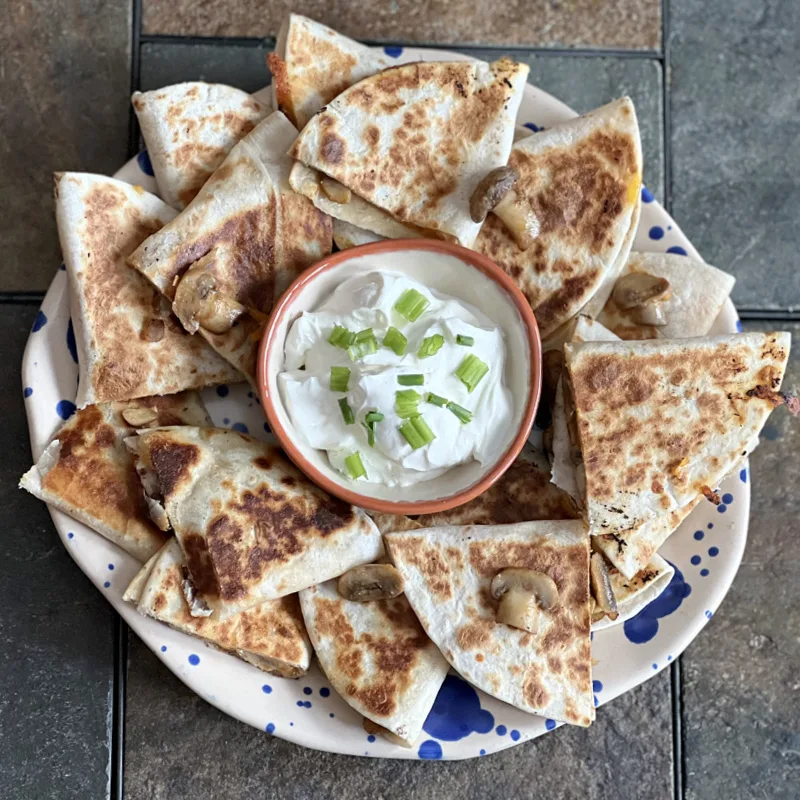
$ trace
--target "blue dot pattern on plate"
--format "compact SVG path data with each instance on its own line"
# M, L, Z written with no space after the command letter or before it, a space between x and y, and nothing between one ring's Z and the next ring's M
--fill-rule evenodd
M75 364L78 364L78 358L76 342L72 320L70 317L67 328L66 339L66 344L69 352Z
M711 557L716 557L719 553L719 548L715 546L711 546L708 551L708 555Z
M56 406L56 412L62 420L68 420L76 410L76 406L71 401L65 400L60 400Z
M486 750L484 749L482 749L479 751L479 755L483 756L486 754Z
M200 658L198 655L194 654L190 654L188 657L188 661L190 665L197 666L200 662Z
M375 742L376 741L376 737L373 735L371 734L367 736L367 741L371 743Z
M652 226L649 231L649 238L655 240L661 240L664 236L664 229L659 226Z
M333 712L329 713L329 715L330 718L334 718L335 716Z
M43 311L39 310L37 313L32 326L32 332L37 332L43 328L48 322L48 318Z
M110 588L110 584L111 585L109 581L107 581L103 583L104 588Z
M23 392L24 396L24 398L29 398L33 393L33 389L30 387L25 387Z
M326 687L324 687L320 689L320 695L324 698L328 697L330 694L330 690Z
M597 680L593 680L592 684L594 693L600 693L603 689L603 685L601 681Z
M167 651L167 646L163 645L162 645L160 649L162 653Z
M63 263L59 266L59 270L61 271L65 271L66 269L66 267L64 263Z
M496 733L500 736L504 736L507 732L507 729L505 725L498 725L496 729Z
M305 708L310 708L312 707L312 703L310 701L306 701L298 700L296 704L298 707Z
M546 719L545 724L546 730L550 731L554 729L556 727L556 723L555 720L551 719Z
M273 734L275 730L275 726L274 723L268 723L265 729L268 734Z
M650 603L636 615L623 623L624 634L633 644L643 644L653 639L658 632L659 624L658 620L675 612L680 606L685 598L691 594L691 586L685 582L683 574L678 567L673 564L675 572L670 583L660 596Z
M67 535L69 539L75 538L74 537L74 533L69 531Z
M698 555L693 555L690 560L692 565L698 566L701 562L701 557Z
M232 430L242 433L246 434L249 432L247 427L244 423L240 422L235 422L231 427Z
M229 393L229 388L226 384L222 384L216 387L216 393L221 397L226 397Z
M263 685L262 686L262 691L266 694L271 694L272 690L271 686L267 684Z
M723 503L721 503L716 507L718 513L725 513L727 510L727 505Z
M734 499L733 495L729 493L726 493L722 495L722 502L726 504L731 504L734 500Z
M705 613L706 618L709 619L713 616L712 612L710 610L706 610Z
M694 539L698 541L702 540L704 538L705 534L702 530L698 530L694 532Z
M747 468L742 468L744 469L740 470L739 477L741 482L743 483L747 483L748 477L748 475Z
M713 529L714 525L714 524L710 522L707 524L707 528L709 529Z
M743 332L743 327L741 321L742 320L737 319L735 325L737 332Z
M423 726L424 731L435 738L446 741L457 741L468 736L472 733L488 733L494 728L494 718L490 712L481 708L479 698L474 688L461 679L453 675L447 675L430 712Z
M703 568L700 572L701 577L705 577L709 575L709 571L707 568Z
M515 729L510 731L510 736L513 741L519 741L521 735L519 731Z
M418 754L420 759L437 760L442 758L442 749L440 744L433 740L426 740L419 746Z
M657 670L658 666L657 663L653 663L652 666L653 670Z
M544 129L532 122L526 122L523 126L534 132L538 132Z
M666 252L668 253L675 254L683 256L688 256L687 251L683 247L679 246L673 246L668 248Z
M311 695L313 692L313 690L309 687L304 687L303 689L303 693L307 695Z
M385 54L393 58L397 58L401 56L403 52L403 47L399 46L388 46L384 48Z
M114 564L110 563L109 565L108 563L108 569L113 571L115 567L114 568Z
M646 187L642 186L641 192L641 196L642 202L647 203L651 203L654 201L654 197L650 191Z
M145 149L137 154L137 163L142 172L150 177L154 177L154 172L147 149Z

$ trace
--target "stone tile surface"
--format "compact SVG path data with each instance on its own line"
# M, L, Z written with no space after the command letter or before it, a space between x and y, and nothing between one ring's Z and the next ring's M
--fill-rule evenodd
M800 518L798 505L800 424L781 408L774 412L751 459L752 503L748 543L740 570L727 597L701 635L682 656L687 800L728 800L742 797L781 800L797 799L800 782L800 637L800 582ZM796 344L800 339L800 325L781 323L745 323L745 330L791 330ZM791 388L800 383L800 353L795 351L784 387Z
M211 800L224 794L226 800L266 797L276 800L298 800L347 797L351 800L397 798L416 800L474 800L539 796L535 786L547 786L546 795L551 800L600 800L625 797L671 798L672 764L669 679L666 672L600 710L596 723L588 730L561 728L543 738L482 759L445 763L366 759L314 752L269 736L237 722L208 705L179 682L135 636L131 635L126 710L125 800Z
M508 5L485 0L375 0L367 6L352 0L301 0L290 3L273 0L246 0L233 4L220 0L198 3L193 0L143 0L143 24L145 33L183 35L269 37L276 35L285 16L290 10L311 17L355 38L382 41L543 46L596 47L652 50L660 46L661 6L659 0L523 0Z
M672 191L673 214L707 261L735 274L738 281L732 296L738 306L765 309L800 308L800 273L797 267L797 210L800 205L800 184L797 179L797 123L800 118L800 94L797 89L800 60L797 38L800 27L800 5L794 0L670 0L670 40L673 184Z
M37 308L31 305L0 305L0 339L3 343L3 357L0 361L0 417L3 421L0 438L0 531L0 687L0 796L6 798L102 798L108 796L110 701L113 677L113 611L74 564L58 538L44 504L16 487L20 476L29 468L31 459L19 374L23 348Z
M128 115L130 84L130 60L131 0L71 0L13 0L0 4L0 237L5 255L0 270L0 290L23 291L44 290L60 260L52 202L52 172L62 169L112 173L124 162L128 146Z

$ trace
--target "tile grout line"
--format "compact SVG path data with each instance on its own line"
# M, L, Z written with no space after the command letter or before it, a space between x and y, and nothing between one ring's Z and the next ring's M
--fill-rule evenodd
M123 800L124 790L124 750L125 716L127 662L127 640L128 628L121 616L117 613L114 628L114 688L112 702L111 761L111 775L110 800Z
M141 63L141 34L142 0L132 0L131 39L130 90L131 94L139 88ZM129 107L129 138L128 145L129 157L133 156L139 149L139 130L138 121L132 107Z

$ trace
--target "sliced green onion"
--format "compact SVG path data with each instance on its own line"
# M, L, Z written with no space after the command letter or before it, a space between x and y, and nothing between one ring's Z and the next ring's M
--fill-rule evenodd
M355 340L355 334L344 327L343 326L335 325L333 331L329 337L328 342L335 346L346 350Z
M394 327L390 327L384 336L383 345L389 348L398 356L403 356L405 353L407 345L407 339L404 334Z
M351 370L347 367L332 366L330 372L330 390L336 392L347 392Z
M407 390L400 390L396 391L395 411L400 418L405 419L415 416L418 412L418 405L422 400L422 396L414 390L409 389Z
M440 334L434 334L433 336L424 338L424 339L417 353L418 357L425 358L435 355L445 343L444 337Z
M458 377L467 388L469 394L473 391L489 370L489 366L476 356L471 354L464 358L455 372L456 377Z
M422 417L423 416L417 415L404 423L399 429L400 432L414 450L418 449L431 442L436 438Z
M474 344L474 337L458 334L456 338L456 344L468 347L472 347Z
M412 322L416 321L428 306L429 302L421 293L414 289L407 289L401 296L393 308L406 319Z
M361 459L360 453L356 451L345 458L345 466L351 479L356 480L362 477L367 477L367 474Z
M453 402L449 402L447 405L447 409L451 411L460 421L463 425L469 423L472 419L472 412L465 408Z
M354 361L367 355L377 352L378 346L377 340L371 328L367 328L355 334L353 343L347 348L350 359Z
M424 376L421 374L409 374L397 376L397 383L404 386L418 386L424 384Z
M376 411L369 411L365 417L365 421L367 424L371 424L379 422L384 420L384 414L380 412Z
M447 405L448 401L447 399L433 393L428 393L426 398L426 402L433 404L440 407L443 407Z
M346 425L351 425L355 423L355 417L346 397L339 399L338 403L344 420Z
M362 424L367 432L368 443L370 447L374 447L375 439L375 424L383 420L384 416L381 412L375 411L370 411L365 415L365 420Z

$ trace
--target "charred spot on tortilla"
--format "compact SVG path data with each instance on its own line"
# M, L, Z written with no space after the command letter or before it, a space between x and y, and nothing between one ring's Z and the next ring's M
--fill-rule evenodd
M149 445L150 458L157 475L163 496L168 497L174 493L180 484L187 476L192 466L199 463L201 456L199 448L194 445L168 441L155 438Z
M328 131L322 136L320 148L320 155L324 161L334 165L338 164L343 160L346 150L346 142L333 132Z

